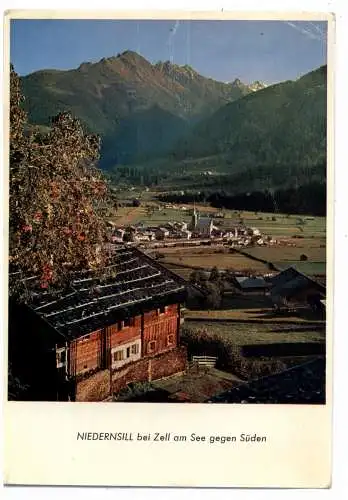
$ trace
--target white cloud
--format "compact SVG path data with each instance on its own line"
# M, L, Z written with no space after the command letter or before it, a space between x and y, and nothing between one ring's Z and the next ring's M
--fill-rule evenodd
M321 41L325 40L325 36L323 32L321 30L318 25L317 25L312 22L306 23L300 22L297 24L293 23L295 22L285 21L287 25L301 33L308 38L314 40Z

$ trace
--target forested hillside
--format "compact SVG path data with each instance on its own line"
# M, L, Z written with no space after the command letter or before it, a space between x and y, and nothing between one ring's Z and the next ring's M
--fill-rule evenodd
M323 180L325 175L326 153L326 65L295 81L288 81L267 88L238 100L221 108L209 118L202 121L172 150L172 159L198 158L216 155L216 165L226 166L234 177L230 182L244 184L245 177L249 180L270 180L270 184L279 184L291 178L301 183L310 179Z

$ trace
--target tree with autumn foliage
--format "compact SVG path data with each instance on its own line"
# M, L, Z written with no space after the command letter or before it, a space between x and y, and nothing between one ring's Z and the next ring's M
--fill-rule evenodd
M61 113L54 118L49 133L43 136L35 127L28 126L27 117L21 106L23 100L19 78L11 65L10 82L10 171L9 250L10 270L21 274L39 276L41 288L47 288L52 284L59 284L68 279L71 271L101 267L107 257L103 247L108 238L107 229L103 215L108 199L107 185L100 171L96 166L99 155L99 137L85 133L79 121L66 112Z

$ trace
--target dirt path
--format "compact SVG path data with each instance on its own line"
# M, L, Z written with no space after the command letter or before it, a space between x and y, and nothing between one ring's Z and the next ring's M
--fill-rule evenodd
M117 224L120 225L129 225L136 217L138 215L142 212L142 208L140 207L131 207L127 213L117 218Z

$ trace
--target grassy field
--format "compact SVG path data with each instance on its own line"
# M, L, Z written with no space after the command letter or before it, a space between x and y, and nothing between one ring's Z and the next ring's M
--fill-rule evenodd
M146 208L139 214L134 222L141 222L147 225L155 226L163 224L169 222L181 221L186 222L190 222L191 218L188 211L177 209L165 209L165 208L160 211L156 210L152 215L147 214Z
M256 272L267 272L268 268L266 264L252 260L245 256L237 253L229 253L227 249L215 249L207 247L203 248L200 247L196 248L163 248L159 251L164 257L159 261L164 264L168 262L174 264L180 269L180 264L211 270L215 266L221 269L229 269L238 271L249 270L253 270Z
M298 330L294 327L285 326L280 323L266 324L239 323L219 322L211 322L207 321L203 323L187 320L185 320L185 327L186 327L198 332L204 330L209 334L216 334L220 336L230 344L243 346L253 344L288 343L324 342L325 338L325 333L324 329L319 331L305 330Z
M162 261L159 261L164 264L165 264L165 267L180 276L186 280L189 280L190 276L191 272L192 274L192 269L181 267L178 265L174 265L168 264Z
M272 310L250 308L246 307L245 309L232 309L204 310L187 310L184 317L189 321L194 319L203 321L216 320L222 320L239 322L252 322L252 324L263 324L266 322L272 324L282 323L286 324L290 322L296 324L316 323L320 325L323 321L309 315L290 313L282 315L275 315Z
M140 206L141 207L120 207L115 211L113 215L107 218L108 220L113 222L119 226L125 226L134 224L138 220L142 218L145 214L145 208Z
M232 221L242 219L247 226L256 227L263 233L276 238L288 238L297 235L303 236L305 238L312 238L325 239L326 231L326 217L310 217L294 215L262 213L244 212L225 211L225 217L223 220L223 226L227 227Z
M296 267L299 271L309 275L326 273L326 247L316 239L306 239L296 240L296 247L285 247L281 246L265 247L255 247L246 249L247 253L255 257L271 261L278 269L284 269L290 266ZM306 255L309 259L306 261L301 261L300 258L302 254Z
M324 326L325 322L312 312L305 309L299 309L296 313L284 311L281 313L274 313L271 297L262 294L247 296L249 295L237 295L228 293L225 294L220 308L215 310L203 310L187 309L185 312L185 318L189 321L190 319L203 320L219 320L249 322L264 324L264 323L275 324L281 324L291 323L296 326L308 324L314 324Z
M189 266L193 268L200 268L210 271L215 265L220 269L228 269L236 271L252 271L256 273L265 273L269 271L267 264L247 258L249 256L236 253L229 253L228 249L224 248L200 247L193 247L191 248L161 248L160 253L163 256L160 261L185 278L188 278L192 270L183 266ZM272 262L279 269L284 269L290 266L296 267L299 271L309 275L326 273L326 248L324 248L318 243L313 243L314 240L307 240L303 244L301 239L300 247L294 247L277 246L271 247L252 247L245 249L245 252L256 257ZM303 254L308 255L308 261L301 261L299 257Z
M283 262L290 261L288 262L300 261L300 256L303 254L307 255L309 261L314 262L325 262L326 258L326 248L319 243L308 240L300 240L296 243L296 247L277 246L269 247L253 247L246 250L247 253L256 257L274 262Z

